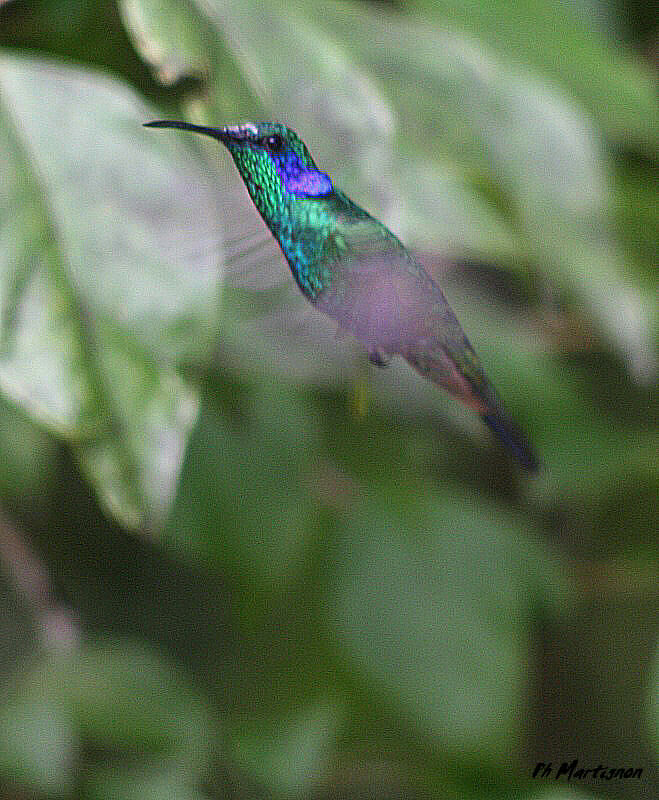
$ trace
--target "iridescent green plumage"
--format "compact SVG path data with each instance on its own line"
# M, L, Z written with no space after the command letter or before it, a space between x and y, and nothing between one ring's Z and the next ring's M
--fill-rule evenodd
M292 131L279 123L251 124L221 128L205 128L178 122L162 121L148 124L155 127L174 127L207 134L223 142L231 154L257 209L280 246L298 285L309 301L352 334L366 347L372 362L383 366L392 355L401 355L421 374L457 397L469 408L479 412L488 425L527 469L537 469L537 462L526 439L505 412L476 355L439 287L414 257L388 229L332 186L329 177L318 170L302 140Z

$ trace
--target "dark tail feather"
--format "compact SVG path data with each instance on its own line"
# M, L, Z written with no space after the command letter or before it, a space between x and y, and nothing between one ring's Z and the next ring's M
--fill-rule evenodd
M539 463L526 436L516 424L505 413L498 410L495 410L481 414L483 420L499 439L514 455L521 465L530 472L537 472L539 468Z

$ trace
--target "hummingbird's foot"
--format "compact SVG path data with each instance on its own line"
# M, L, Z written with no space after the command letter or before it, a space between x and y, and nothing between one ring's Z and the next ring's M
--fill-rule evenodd
M388 366L390 362L391 358L390 356L381 350L377 348L368 353L368 360L374 365L382 368Z

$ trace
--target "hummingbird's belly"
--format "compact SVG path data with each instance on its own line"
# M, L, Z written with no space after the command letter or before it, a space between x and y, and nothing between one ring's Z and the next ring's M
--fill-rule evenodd
M350 332L369 350L378 348L388 353L403 353L409 344L422 336L432 304L430 295L424 281L404 270L375 264L345 271L333 278L331 284L316 295L315 306L331 317L344 329Z

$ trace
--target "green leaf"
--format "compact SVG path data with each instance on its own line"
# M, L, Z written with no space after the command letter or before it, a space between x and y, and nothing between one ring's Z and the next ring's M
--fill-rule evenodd
M206 101L192 100L188 103L190 110L198 112L210 102L220 116L218 120L230 124L229 119L243 119L258 108L258 102L249 81L242 72L222 34L194 0L121 0L119 7L125 27L133 39L136 48L145 60L156 69L157 77L167 85L181 77L190 76L204 80L208 93ZM220 72L224 79L221 83L217 78Z
M261 714L250 714L249 718L234 720L232 735L232 754L237 764L264 785L269 787L282 797L301 797L322 780L336 738L339 719L338 709L329 703L318 703L300 709L297 713L265 719Z
M652 152L657 144L657 102L655 80L649 68L618 40L607 36L597 15L570 3L546 3L541 0L473 0L467 3L456 0L416 0L407 8L416 6L439 21L478 37L508 61L525 65L548 76L550 81L562 84L575 95L604 128L608 136L636 146L645 146Z
M47 699L39 700L22 698L4 705L0 710L0 777L48 797L59 797L73 790L77 754L79 743L71 717Z
M209 48L219 43L211 41L212 33L210 26L204 25L202 17L196 11L194 2L186 0L160 0L156 3L145 3L133 0L124 0L119 5L126 28L134 33L136 47L144 59L157 68L159 79L164 83L174 83L184 77L202 77L208 72L210 59Z
M184 775L180 775L177 771L154 767L145 767L141 768L108 768L97 770L86 780L83 795L84 800L164 800L208 800L208 795L191 785ZM213 798L221 796L213 794Z
M56 484L56 466L57 446L55 440L43 431L28 417L7 401L6 397L0 396L0 450L4 455L0 468L0 497L4 498L4 504L17 503L33 508L43 501L49 488Z
M155 759L195 774L208 765L212 728L207 709L170 666L164 663L145 647L124 642L101 641L87 645L77 652L49 658L36 667L26 678L21 692L36 703L47 702L56 704L76 724L81 740L100 748L114 748L144 760Z
M232 418L209 402L204 405L188 449L176 500L165 534L166 539L175 542L182 552L193 553L217 568L228 571L247 587L246 602L253 605L254 584L261 590L284 586L300 568L308 548L315 505L311 493L313 471L318 468L317 459L319 444L313 417L295 398L280 387L256 390L239 417Z
M370 499L344 521L344 532L336 557L337 580L328 602L328 616L343 649L371 683L414 729L437 739L448 750L502 763L509 759L520 734L519 722L527 687L525 666L528 658L530 605L546 602L552 582L562 583L558 564L523 521L465 492L437 494L424 490L424 499L401 506Z
M128 525L146 524L162 518L170 501L186 437L196 412L196 396L174 373L171 360L184 352L206 352L211 331L209 325L216 301L217 277L213 254L192 267L178 255L183 242L204 241L215 230L212 215L214 194L186 151L147 134L140 124L154 115L129 89L95 73L56 66L48 62L5 56L0 61L0 149L4 166L0 180L0 388L25 411L69 442L106 507Z

